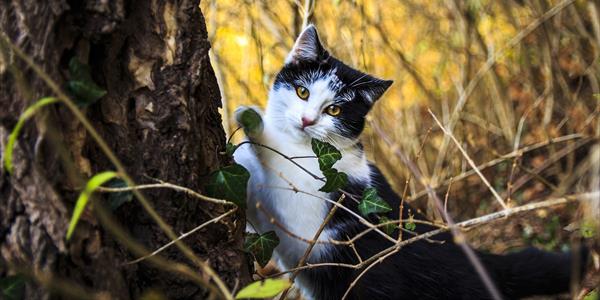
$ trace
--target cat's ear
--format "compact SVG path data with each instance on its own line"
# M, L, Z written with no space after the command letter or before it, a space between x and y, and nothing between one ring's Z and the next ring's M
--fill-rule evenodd
M363 86L360 87L361 94L365 97L368 102L372 104L379 99L392 84L394 82L391 80L385 80L374 78L372 80Z
M329 56L328 52L324 48L321 43L315 26L311 24L305 28L296 40L293 48L288 55L285 61L285 64L296 63L303 61L316 62L321 62L326 60Z

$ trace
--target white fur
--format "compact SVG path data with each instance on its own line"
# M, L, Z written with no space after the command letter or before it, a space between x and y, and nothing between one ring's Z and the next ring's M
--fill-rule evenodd
M275 255L281 267L286 270L295 267L308 247L308 243L291 236L279 227L271 223L270 216L295 235L308 240L312 239L329 211L327 202L321 198L329 198L327 193L318 191L324 183L316 179L277 153L262 147L244 144L235 153L235 160L247 168L251 175L248 187L248 203L247 218L261 232L274 230L280 239L280 244L275 250ZM352 179L369 183L370 171L364 153L352 146L356 142L334 134L337 130L334 126L333 117L322 112L333 101L334 93L330 88L330 82L336 82L337 78L331 73L312 82L304 82L310 93L308 101L299 99L292 87L283 86L271 91L267 111L263 117L264 129L263 134L250 138L256 142L269 146L288 156L314 156L311 146L311 138L317 138L329 142L342 151L342 159L333 166L346 174ZM316 176L323 177L316 158L304 158L294 160ZM325 244L316 244L311 253L310 260L315 261L327 254L329 245ZM327 240L340 237L336 235L335 229L327 229L320 234L319 240ZM317 120L314 125L302 129L302 116ZM298 279L301 288L308 285L301 275ZM255 207L258 202L268 211L268 215ZM306 193L293 192L295 188Z

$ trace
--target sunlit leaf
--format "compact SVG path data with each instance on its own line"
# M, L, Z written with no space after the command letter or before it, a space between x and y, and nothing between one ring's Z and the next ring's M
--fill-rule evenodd
M30 117L34 115L37 110L45 106L60 101L56 98L52 97L46 97L39 100L35 103L28 107L19 118L17 123L9 136L8 142L5 149L4 156L4 162L6 170L10 173L12 173L13 169L12 159L14 147L19 134L24 124Z
M68 241L72 235L77 224L88 202L90 197L96 188L108 181L118 176L117 172L110 171L106 171L95 175L88 181L84 189L80 195L76 203L70 222L66 237Z
M316 139L312 139L311 142L312 149L318 159L319 168L323 171L333 168L332 167L335 163L342 158L340 151L330 144L325 142L320 141Z
M75 56L69 63L69 69L70 79L67 83L68 90L74 97L76 103L81 106L86 106L91 104L106 95L107 91L97 85L92 78L89 66L80 62Z
M291 283L286 279L267 279L263 281L257 281L250 284L240 290L236 296L236 299L244 299L249 298L254 299L261 298L268 298L273 297L290 287Z
M208 195L215 198L224 199L232 202L241 207L245 207L246 203L246 195L247 185L250 175L246 168L238 164L232 164L218 170L212 174L209 183L206 187Z
M258 263L263 267L268 263L271 258L273 252L275 248L279 243L279 239L274 231L269 231L263 234L251 233L246 235L244 246L245 251L251 253L255 258Z
M334 192L346 186L348 182L348 175L342 172L338 172L337 169L332 168L327 170L323 171L323 175L325 176L326 181L325 185L320 188L319 191L326 192Z
M383 213L391 211L392 209L389 204L385 201L377 194L377 190L374 188L368 188L364 190L363 195L361 201L358 206L359 210L364 217L371 213Z
M14 275L12 276L8 276L0 279L0 291L1 289L0 299L13 300L17 300L24 299L25 279L22 275Z

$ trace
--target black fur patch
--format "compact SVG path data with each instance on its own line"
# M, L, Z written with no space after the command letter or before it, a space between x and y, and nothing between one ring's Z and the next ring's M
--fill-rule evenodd
M442 245L423 240L405 246L397 253L371 268L353 288L347 299L491 299L483 283L467 258L458 245L454 244L450 234L444 233L433 237L429 240L443 241ZM497 255L478 252L479 257L505 299L516 299L528 296L563 293L568 291L571 275L572 255L565 253L552 253L531 248L507 255ZM317 299L340 299L350 284L361 271L349 268L328 266L315 268L303 271L300 276L306 276ZM353 237L366 228L354 217L339 208L327 227L338 230L338 240L343 240ZM394 244L375 233L370 233L356 241L355 246L363 261ZM393 191L382 174L376 167L372 166L374 184L380 195L395 209L387 215L392 219L398 219L399 197ZM329 256L310 263L333 262L355 264L359 261L350 247L342 245L334 247ZM346 190L351 193L360 195L365 186L359 182L353 182ZM417 224L415 233L420 234L433 230L432 226ZM357 204L348 198L344 204L358 213ZM404 204L403 218L407 218L410 205ZM584 248L580 257L587 258L587 252ZM422 215L415 214L415 219L425 219ZM405 239L410 238L411 234L403 233ZM337 200L338 195L333 194L330 199ZM392 237L397 238L397 229Z

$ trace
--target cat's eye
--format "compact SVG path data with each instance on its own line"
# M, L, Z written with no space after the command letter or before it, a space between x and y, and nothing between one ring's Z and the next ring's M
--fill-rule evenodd
M298 97L303 100L307 100L310 94L309 90L306 87L302 86L297 86L296 88L296 92Z
M340 114L341 112L341 108L339 106L335 105L331 105L327 107L325 111L326 113L332 116L336 116Z

